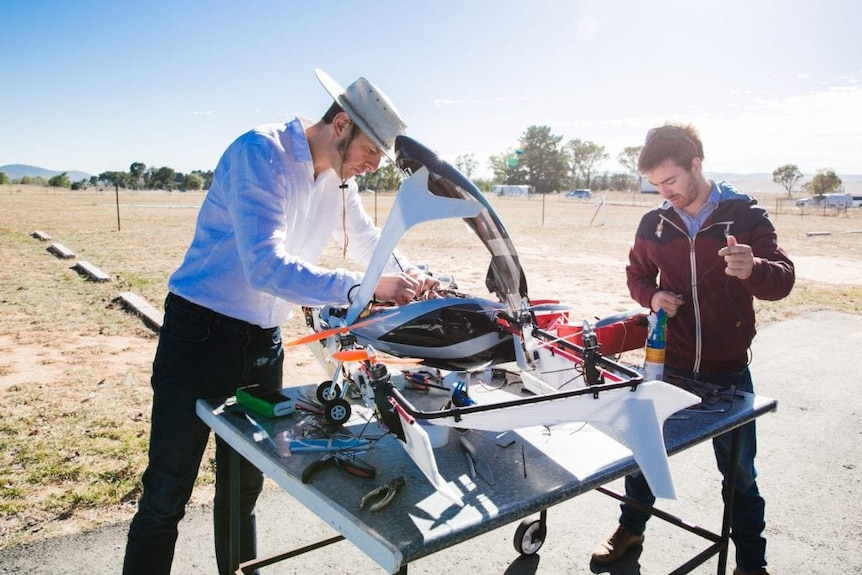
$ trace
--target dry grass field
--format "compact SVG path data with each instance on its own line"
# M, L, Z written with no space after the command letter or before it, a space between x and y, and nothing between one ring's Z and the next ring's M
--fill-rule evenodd
M129 518L134 512L140 474L145 464L150 400L149 374L157 337L137 317L123 309L116 299L121 291L134 291L161 309L168 276L179 263L191 236L203 193L119 192L119 219L114 191L82 192L5 185L0 190L0 430L0 548ZM659 201L657 196L607 193L603 205L558 197L491 200L518 247L533 299L554 298L573 305L572 317L590 319L637 307L627 296L624 271L628 248L641 213ZM774 191L757 196L770 211L778 229L780 242L797 264L797 286L783 302L758 303L760 324L826 308L862 315L862 208L839 213L797 208ZM461 288L482 296L488 256L460 222L438 222L411 230L400 247L414 262L428 264L437 273L454 275ZM110 282L92 282L72 269L76 260L55 258L32 233L41 230L111 276ZM306 349L290 350L287 384L316 382L323 376ZM366 207L382 226L392 195L366 196ZM211 498L211 461L205 461L195 501ZM356 267L333 248L325 255L325 265ZM304 332L298 317L285 326L286 340Z

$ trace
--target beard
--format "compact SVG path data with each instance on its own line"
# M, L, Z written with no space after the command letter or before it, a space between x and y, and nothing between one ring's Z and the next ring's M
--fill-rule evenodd
M686 174L686 180L683 190L676 197L675 207L681 209L685 209L698 199L699 189L697 178L693 177L692 173L689 170Z
M353 141L357 128L355 123L351 123L351 127L348 136L336 144L336 150L341 160L341 164L338 171L339 176L344 180L349 179L350 175L343 174L347 163L347 152L351 142Z

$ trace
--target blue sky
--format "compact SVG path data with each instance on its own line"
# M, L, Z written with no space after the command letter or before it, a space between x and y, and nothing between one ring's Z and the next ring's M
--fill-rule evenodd
M328 1L320 0L3 0L0 10L0 164L22 163L58 170L127 170L132 161L183 171L214 169L222 150L240 134L258 124L285 121L296 115L318 119L331 101L312 73L321 67L345 86L361 75L385 89L407 120L409 134L451 161L459 154L474 153L487 176L487 157L515 148L527 127L541 124L566 140L578 138L603 145L611 157L602 169L622 170L615 159L625 146L641 145L646 129L670 121L692 122L702 131L708 172L768 172L785 163L796 163L807 176L828 167L840 174L862 174L862 3L857 0L664 0L651 2L612 0L439 0L426 2L403 0Z

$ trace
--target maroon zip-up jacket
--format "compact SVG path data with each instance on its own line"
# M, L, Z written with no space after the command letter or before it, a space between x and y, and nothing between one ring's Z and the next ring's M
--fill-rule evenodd
M727 373L742 370L748 364L748 350L756 332L753 299L777 300L789 295L795 280L794 264L777 242L776 231L765 210L752 198L739 192L730 184L721 182L717 184L720 195L719 204L694 237L690 237L683 221L668 202L644 214L639 225L626 269L629 291L634 300L649 309L652 295L658 290L667 290L683 296L685 301L675 317L668 319L665 362L669 366L699 374ZM726 275L724 259L716 253L727 244L726 235L734 235L738 243L752 246L754 265L751 276L745 280Z

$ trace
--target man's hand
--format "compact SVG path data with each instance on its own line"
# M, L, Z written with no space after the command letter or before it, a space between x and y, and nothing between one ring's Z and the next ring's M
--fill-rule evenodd
M438 288L439 284L438 280L424 273L418 269L412 269L406 273L412 278L421 283L420 289L417 295L420 296L427 293L432 292Z
M750 245L738 244L734 235L727 235L727 246L718 251L718 255L723 257L726 263L725 274L744 280L750 277L752 273L754 262L753 254Z
M660 290L653 294L650 304L652 310L657 312L660 309L664 309L668 317L673 317L677 314L678 308L686 302L683 297L672 292L664 290Z
M381 277L375 290L374 296L378 301L389 302L399 305L403 305L411 301L421 294L425 284L424 275L420 271L419 277L406 273L388 274Z

